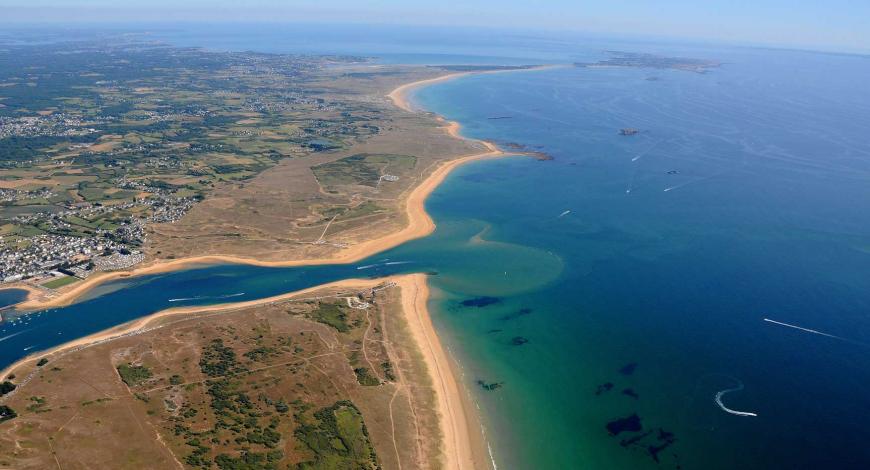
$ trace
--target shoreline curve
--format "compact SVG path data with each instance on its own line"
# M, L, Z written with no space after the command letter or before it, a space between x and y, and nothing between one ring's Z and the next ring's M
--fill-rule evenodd
M445 132L454 138L473 142L483 145L485 150L481 152L458 156L442 163L418 185L412 189L405 202L405 214L408 220L402 229L375 239L367 240L342 250L329 257L278 261L266 261L229 255L207 255L167 260L154 260L149 265L125 271L117 271L95 274L66 290L59 291L55 297L39 298L39 290L25 283L14 283L2 288L26 288L30 293L27 299L15 305L15 309L27 311L67 306L92 289L109 281L126 278L168 272L198 265L223 264L240 264L267 267L292 267L337 264L350 264L395 247L409 241L427 236L435 231L435 223L425 209L425 200L444 180L451 171L459 166L472 161L495 158L508 155L491 142L465 137L460 134L461 126L457 121L449 121L439 116L438 120L444 123ZM460 72L400 85L386 96L401 110L416 114L408 97L409 92L434 84L474 74L497 73L503 71L484 71L480 72ZM540 70L544 67L539 67L512 71Z

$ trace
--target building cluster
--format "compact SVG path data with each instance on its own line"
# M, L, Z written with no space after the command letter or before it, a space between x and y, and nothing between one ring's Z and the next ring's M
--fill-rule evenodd
M125 269L144 260L144 255L136 249L147 240L146 223L170 223L179 220L196 203L196 198L175 196L172 191L148 186L141 183L127 181L122 186L151 192L148 198L138 198L131 202L114 205L103 205L87 203L71 203L62 211L52 213L44 212L17 216L11 220L14 224L38 226L45 233L28 238L29 244L23 247L4 242L4 236L0 236L0 281L11 282L28 278L43 277L59 269L81 278L87 277L93 270ZM142 212L146 217L123 220L112 230L96 228L87 236L68 235L83 228L70 222L70 218L90 220L118 211L138 208L146 205L148 210Z
M150 196L146 198L138 198L134 200L134 204L143 205L147 205L149 209L149 215L146 220L151 223L171 223L177 221L187 213L199 199L195 197L190 197L178 196L174 190L154 187L149 185L144 182L136 180L130 180L125 177L121 177L117 183L117 187L127 189L150 193Z
M0 278L5 282L12 282L33 277L42 277L55 270L80 265L86 265L99 257L123 250L129 251L124 245L108 238L94 237L77 237L49 234L43 234L29 238L30 244L25 248L0 246Z
M20 201L30 200L39 198L46 199L56 196L56 194L47 188L43 188L36 190L29 191L13 189L0 188L0 203L14 203Z
M93 118L84 119L80 117L64 113L58 113L45 116L7 117L0 117L0 139L14 136L19 137L64 136L80 136L99 132L96 128L86 126L107 122L105 117L95 121Z
M258 96L247 99L243 108L247 111L270 114L271 113L278 113L303 109L308 112L315 111L334 111L339 109L339 106L322 98L308 96L301 92L280 93L275 99L265 100Z

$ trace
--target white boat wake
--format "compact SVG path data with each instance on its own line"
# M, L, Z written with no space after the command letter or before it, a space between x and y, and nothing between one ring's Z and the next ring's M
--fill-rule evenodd
M752 412L740 411L731 409L724 405L722 398L725 394L742 390L744 389L744 384L738 380L738 386L720 391L716 393L715 398L715 403L724 411L730 414L738 416L747 417L757 417L758 415Z
M11 338L19 335L31 330L33 328L25 330L5 336L1 338L0 337L0 342L7 340Z
M787 327L810 333L828 337L844 341L853 342L850 340L834 335L826 333L816 330L806 328L766 318L763 318L763 321L778 325Z
M397 261L395 262L389 262L383 264L386 266L393 265L397 265L408 264L412 262L410 261Z
M196 300L219 299L223 299L237 297L246 294L242 292L243 293L239 293L217 296L198 296L186 298L179 298L169 299L168 302L178 302Z
M411 261L394 261L392 262L388 262L377 264L366 265L357 267L356 269L359 270L369 269L374 267L398 265L407 264L411 263Z
M657 146L663 142L663 140L660 140L653 145L645 151L637 155L630 160L633 162L635 162L639 160L639 159L647 154L657 147Z

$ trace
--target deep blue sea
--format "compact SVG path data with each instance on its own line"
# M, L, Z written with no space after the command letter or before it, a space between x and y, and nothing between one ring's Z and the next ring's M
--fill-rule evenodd
M499 469L630 468L741 469L758 468L870 468L870 394L870 281L870 57L775 50L620 43L611 47L575 39L551 43L537 39L518 49L490 42L480 46L490 57L482 63L565 62L598 56L608 47L721 60L723 66L706 74L670 70L558 68L544 71L473 76L423 89L414 97L422 107L463 123L465 135L521 145L553 155L551 162L515 157L469 164L456 170L426 203L438 226L435 233L354 265L283 269L242 266L216 266L111 283L74 306L26 316L0 327L0 364L7 364L24 355L171 306L221 302L221 296L244 293L232 300L255 299L342 278L434 270L431 309L440 335L462 367L467 388L482 409L487 436ZM417 63L435 54L474 62L473 46L459 44L423 51ZM635 136L619 136L625 126L641 130ZM395 54L413 54L412 46L395 47ZM488 391L477 382L502 385ZM215 49L234 46L202 43Z

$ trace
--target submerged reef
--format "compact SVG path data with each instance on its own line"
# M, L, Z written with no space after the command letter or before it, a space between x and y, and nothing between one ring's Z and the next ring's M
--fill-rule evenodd
M502 300L496 297L482 296L465 300L460 302L461 307L474 307L481 308L500 303Z
M612 390L614 386L614 384L610 382L605 383L597 386L596 390L595 395L598 396L605 392L608 392Z
M636 413L624 418L618 418L606 424L606 428L609 434L613 436L616 436L624 432L638 432L642 430L641 418Z

